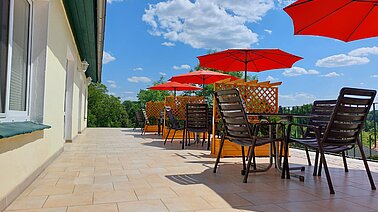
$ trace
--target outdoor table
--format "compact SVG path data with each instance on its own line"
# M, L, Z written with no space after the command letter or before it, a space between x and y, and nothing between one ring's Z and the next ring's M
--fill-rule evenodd
M262 113L247 113L247 116L255 116L259 117L259 119L270 117L280 117L280 123L284 122L288 123L293 121L295 117L296 118L307 118L316 117L316 115L308 114L309 115L297 114L282 114ZM287 134L285 133L284 137L284 141L285 142L281 142L280 152L279 154L275 153L276 161L275 159L276 163L278 160L278 167L276 164L276 167L281 173L283 169L281 162L282 152L284 143L287 145L289 145L285 143L288 141ZM286 170L299 170L304 171L306 167L302 166L298 167L293 167L289 168L289 166L288 161L286 165ZM304 181L304 176L298 175L287 171L287 174L293 177L299 178L300 181ZM278 151L278 146L276 147L277 151ZM283 179L285 175L282 175Z

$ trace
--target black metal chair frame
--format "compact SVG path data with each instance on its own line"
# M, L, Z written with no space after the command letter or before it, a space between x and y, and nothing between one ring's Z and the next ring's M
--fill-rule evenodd
M289 147L289 142L296 142L316 151L317 151L320 156L320 163L323 165L329 189L331 194L335 194L333 186L325 156L325 153L342 153L345 171L347 171L346 161L344 152L355 147L356 144L359 148L365 168L372 190L376 190L376 188L367 162L362 143L359 137L362 131L364 123L366 119L372 104L376 95L376 91L374 90L359 89L353 88L342 88L331 116L331 117L324 131L321 125L299 124L289 123L286 138L287 140L285 148L284 167L282 174L282 178L290 178L288 158L287 152ZM315 134L315 138L304 138L300 139L291 137L291 132L292 126L311 128ZM314 162L317 163L317 157ZM318 167L316 163L314 167ZM316 170L314 172L315 175Z
M206 104L192 103L188 103L186 106L186 119L184 132L185 138L185 145L190 146L190 132L201 133L203 133L202 143L202 147L204 145L205 141L206 133L209 133L209 122L208 117L209 119L208 105ZM182 147L184 150L184 144L183 142ZM208 140L208 145L210 142L210 140ZM188 141L188 137L189 139L189 144Z
M226 139L241 146L243 168L241 173L244 174L244 178L243 182L247 183L249 172L263 172L269 170L271 167L273 162L273 158L276 154L275 143L280 141L284 141L284 127L282 123L258 123L253 125L249 124L239 91L236 89L219 91L215 92L215 98L218 112L222 120L224 128L224 132L222 134L220 146L213 172L216 173L216 172L224 144ZM270 144L270 164L264 169L257 169L255 161L255 147L264 145L266 144ZM265 126L268 126L272 132L271 127L275 127L280 126L282 131L281 132L282 136L280 138L278 135L274 138L273 136L265 137L259 137L260 129ZM245 147L249 147L248 156L248 162L246 165ZM250 169L252 164L252 159L254 159L253 170Z
M135 114L136 119L141 128L141 135L143 135L144 131L145 124L145 120L143 114L141 113L144 113L140 110L141 111L136 111Z
M168 132L165 138L164 145L165 145L172 129L174 130L174 131L173 135L171 139L171 143L172 143L174 138L177 131L178 130L185 130L185 127L180 127L178 122L175 119L172 111L170 107L169 106L165 106L165 109L166 117L169 117L165 120L168 120L170 125ZM183 144L184 142L184 137L186 136L183 136L182 141Z

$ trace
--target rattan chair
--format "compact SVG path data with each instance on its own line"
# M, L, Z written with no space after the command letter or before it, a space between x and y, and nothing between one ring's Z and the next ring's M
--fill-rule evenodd
M242 174L244 174L244 178L243 182L246 183L248 179L249 172L260 172L269 170L272 165L274 152L273 151L274 142L283 141L284 129L281 123L258 123L253 125L249 124L247 116L238 89L233 89L214 92L217 108L224 126L224 131L222 134L220 146L213 172L216 173L222 150L226 139L241 146L241 148L243 167ZM264 169L256 169L250 170L252 160L255 155L255 147L264 145L266 144L270 144L270 164ZM276 126L280 125L282 130L280 137L264 136L258 136L260 129L265 126L272 127ZM248 164L245 163L245 147L249 147L251 151L248 151Z
M376 189L366 158L361 141L359 137L362 131L364 123L366 119L372 104L376 95L376 91L372 90L349 88L342 88L329 121L323 133L322 127L318 125L302 125L290 123L288 126L287 135L288 142L286 142L285 150L284 169L282 175L283 179L285 177L290 178L288 158L287 155L288 143L295 142L303 145L311 149L318 151L320 155L320 161L323 165L331 195L335 193L329 171L325 156L325 153L343 153L348 150L354 148L356 144L359 148L364 165L371 185L372 191ZM315 138L296 138L290 137L292 126L297 126L311 128L315 135ZM346 164L345 156L343 154L344 164Z
M188 103L186 107L186 120L184 133L185 135L185 142L187 145L187 138L189 138L189 146L190 144L190 134L191 132L198 133L203 133L202 147L204 145L205 141L206 133L210 132L209 131L208 112L208 105L206 104ZM182 144L182 148L184 148L184 144Z

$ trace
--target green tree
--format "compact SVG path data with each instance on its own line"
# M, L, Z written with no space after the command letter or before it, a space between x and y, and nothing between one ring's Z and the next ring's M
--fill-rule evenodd
M92 83L88 88L88 127L129 127L131 124L126 111L124 105L121 104L120 98L112 95L109 95L106 86L100 83Z

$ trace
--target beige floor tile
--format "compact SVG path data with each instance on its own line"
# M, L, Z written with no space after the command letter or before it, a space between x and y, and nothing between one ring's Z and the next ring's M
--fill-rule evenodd
M143 200L139 201L127 202L118 203L119 212L135 212L139 211L148 212L153 212L168 211L164 204L163 204L161 200Z
M20 197L15 200L7 209L8 210L12 210L29 209L37 209L42 208L42 207L45 202L47 198L47 196L31 196L29 197Z
M94 183L96 184L100 184L112 182L120 182L129 181L128 177L126 175L122 176L112 176L108 175L110 176L96 176L95 179Z
M169 187L158 187L154 188L137 188L136 187L135 192L139 200L158 199L170 197L177 197L177 194Z
M82 193L78 194L73 194L59 195L55 195L49 196L46 202L43 207L45 208L54 207L71 206L88 205L92 204L93 194L94 193Z
M58 208L49 208L33 209L21 210L17 210L17 212L65 212L67 211L67 207L60 207Z
M113 191L99 192L95 192L94 195L94 204L107 203L119 202L130 201L134 201L138 200L133 190L122 190L118 191Z
M112 191L114 190L113 185L112 183L105 183L103 184L96 184L80 185L76 185L74 191L74 193L80 193L97 192L108 191Z
M220 195L214 194L216 195L208 195L200 196L204 199L211 205L215 208L228 208L232 207L249 206L253 205L252 203L240 197L239 195L235 194L218 194Z
M102 204L83 206L76 206L68 207L68 208L67 212L104 212L118 212L118 209L116 203L112 203L114 204Z
M74 185L61 185L59 186L46 186L34 188L29 194L29 196L36 196L53 195L68 194L72 194L74 189Z
M192 197L188 196L188 197L168 198L162 198L163 202L170 211L179 211L198 210L213 209L213 208L210 204L200 197Z

